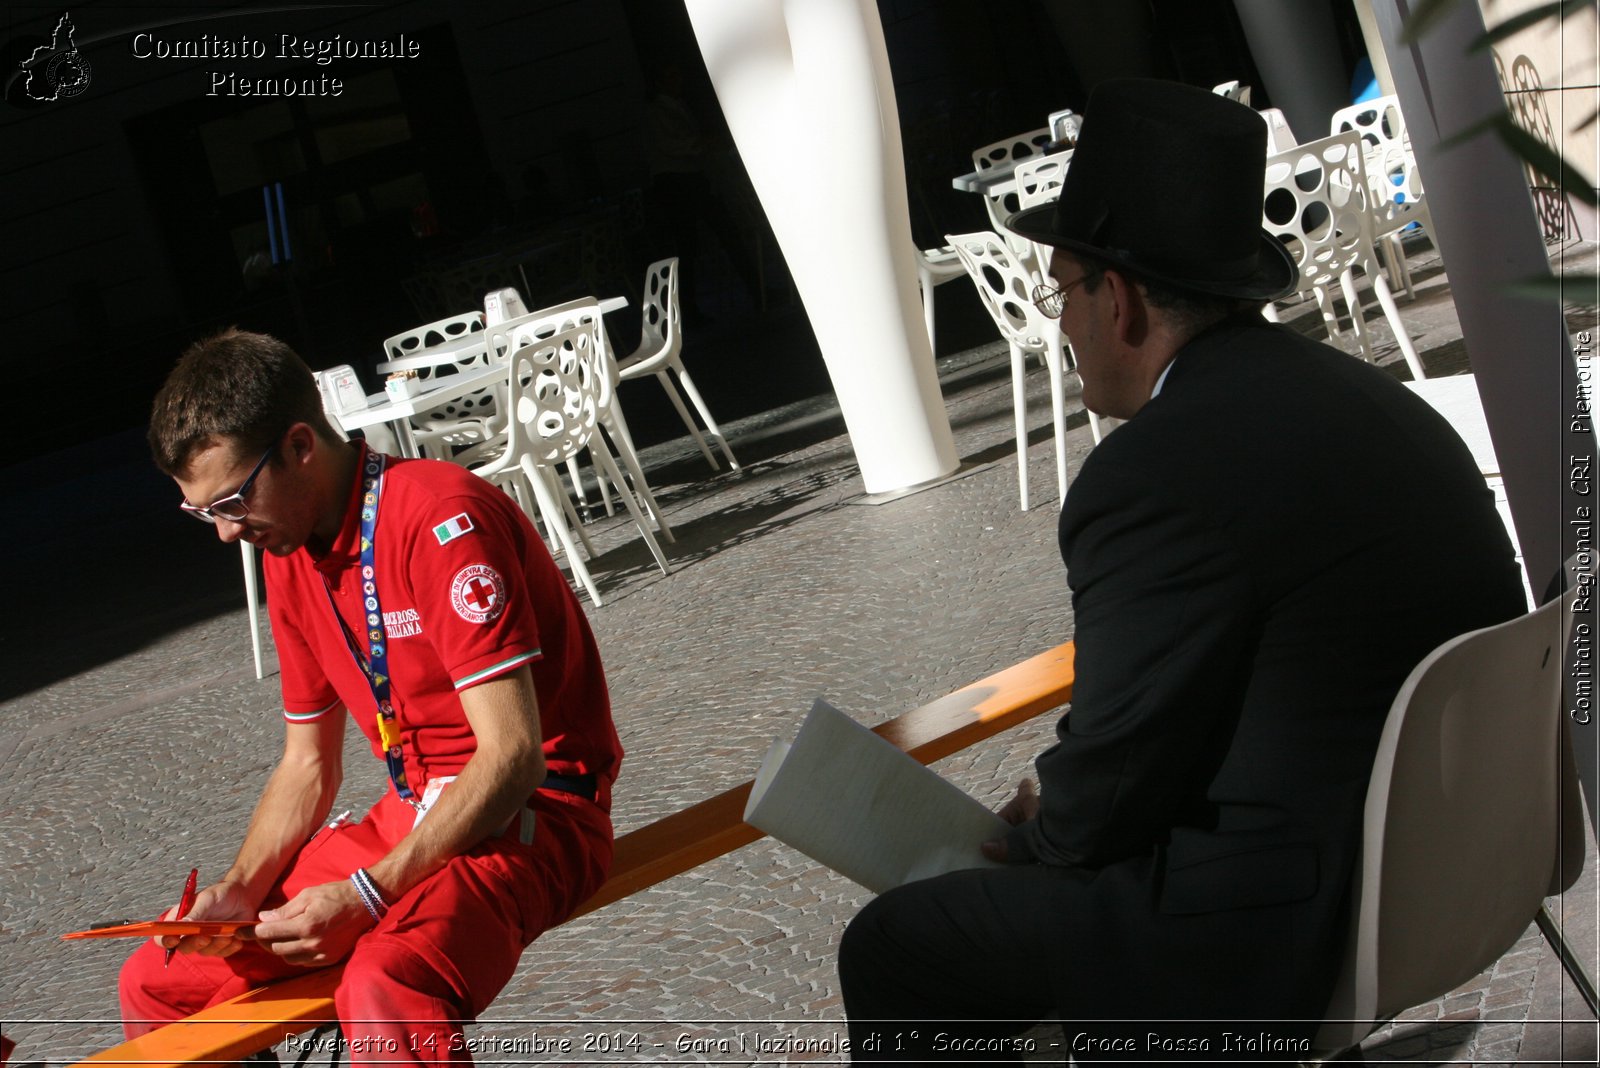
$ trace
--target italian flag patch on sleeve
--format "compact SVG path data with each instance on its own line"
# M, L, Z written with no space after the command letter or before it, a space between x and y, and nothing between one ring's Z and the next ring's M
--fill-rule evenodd
M442 546L474 529L473 523L469 516L463 512L447 520L433 528L433 532L438 542Z

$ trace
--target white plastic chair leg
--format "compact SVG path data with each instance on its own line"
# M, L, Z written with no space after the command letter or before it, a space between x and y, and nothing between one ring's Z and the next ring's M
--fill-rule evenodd
M1400 288L1408 299L1415 297L1399 231L1380 237L1376 243L1391 289Z
M650 525L641 511L632 493L626 489L620 473L606 450L602 449L594 454L596 459L605 469L606 475L611 478L618 490L618 494L632 516L641 535L663 574L670 574L670 567L664 554L650 530Z
M603 420L601 426L611 438L631 482L633 492L658 531L667 542L674 543L675 539L650 489L631 445L631 440L624 430L613 429L620 419L620 413L613 409L610 420ZM626 491L629 487L619 487L619 493ZM608 421L615 425L606 425Z
M702 419L713 440L727 460L730 470L738 472L741 468L731 451L724 436L687 371L680 362L675 361L670 365L676 373L684 391Z
M1354 339L1356 354L1369 362L1375 362L1370 338L1353 278L1353 271L1347 268L1339 277L1339 284L1350 318L1350 333ZM1326 297L1325 316L1331 317L1332 324L1337 325L1336 305L1330 292ZM1329 326L1330 336L1333 336L1334 326ZM1318 290L1319 300L1323 299L1323 293Z
M563 517L563 508L555 499L544 475L532 462L531 458L524 456L522 463L523 471L532 489L547 527L553 530L565 553L570 569L587 591L593 604L598 607L603 604L594 581L583 562L577 554L572 535Z
M685 405L682 398L666 370L656 371L656 376L684 424L710 466L715 471L721 469Z
M560 502L562 514L571 531L575 531L579 542L583 545L587 559L593 559L596 554L586 529L577 513L572 500L560 483L559 474L554 468L542 467L539 469L545 481L545 485L552 497Z
M1016 446L1017 450L1020 509L1026 512L1029 508L1026 449L1027 445L1025 383L1025 363L1022 349L1015 343L1010 344Z
M603 509L607 517L615 516L615 510L607 481L599 475L599 470L596 465L597 486ZM591 455L591 466L594 466L593 461Z
M572 493L586 512L589 507L587 497L579 469L577 455L567 458L566 464L569 476L573 486Z
M658 531L664 535L669 542L674 542L675 538L666 524L644 479L636 448L619 401L613 396L613 403L601 418L601 425L615 446L614 452L628 463L629 477L637 477L636 485L644 487L647 509L651 512Z
M1103 441L1105 430L1100 416L1092 410L1086 408L1093 438L1096 445L1100 444Z
M259 597L256 572L255 549L251 543L241 540L239 544L241 549L247 605L254 662L255 676L258 680L264 678L261 638L259 624Z
M1062 335L1058 332L1047 339L1046 356L1047 371L1050 377L1053 427L1058 488L1058 501L1064 504L1067 488L1067 476L1064 377L1065 358L1063 352Z
M1340 320L1337 301L1330 289L1323 287L1317 287L1312 291L1330 343L1349 353L1354 343L1356 356L1366 355L1359 345L1359 338L1352 340L1353 322L1350 330L1346 330ZM1354 293L1353 285L1343 291L1347 306L1352 301ZM1342 288L1345 281L1341 278L1340 283Z
M1401 320L1392 294L1380 271L1373 276L1373 287L1396 340L1398 346L1415 380L1424 380L1426 376L1419 358Z

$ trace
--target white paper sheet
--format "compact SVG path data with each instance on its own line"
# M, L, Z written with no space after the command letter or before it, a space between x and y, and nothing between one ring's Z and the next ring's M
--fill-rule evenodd
M949 871L998 865L982 856L979 843L1004 836L1010 827L987 807L820 698L804 720L793 742L775 741L758 771L744 815L745 821L875 892Z

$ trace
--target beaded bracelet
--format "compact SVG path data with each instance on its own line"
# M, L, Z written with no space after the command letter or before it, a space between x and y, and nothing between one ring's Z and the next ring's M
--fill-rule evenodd
M356 889L364 906L375 921L381 921L389 909L366 870L358 867L350 876L350 880Z

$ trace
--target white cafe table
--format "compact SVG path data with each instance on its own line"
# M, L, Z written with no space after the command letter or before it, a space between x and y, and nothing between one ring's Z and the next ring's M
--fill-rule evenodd
M411 429L410 418L439 405L491 387L505 379L508 373L505 365L496 365L470 368L448 375L426 380L431 387L411 397L397 399L385 394L371 395L368 407L335 414L340 426L347 432L382 425L391 426L403 456L414 457L419 455Z
M456 365L485 353L495 327L489 326L484 329L451 338L439 344L420 349L410 355L377 364L376 371L381 374L428 369L448 365ZM598 303L602 315L624 309L628 303L627 297L614 296L601 299Z
M1004 162L983 170L975 170L958 176L952 180L952 187L959 191L977 193L993 198L1016 192L1015 170L1019 163L1038 156L1030 156Z

